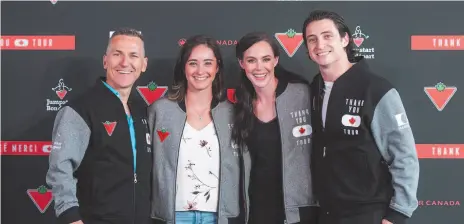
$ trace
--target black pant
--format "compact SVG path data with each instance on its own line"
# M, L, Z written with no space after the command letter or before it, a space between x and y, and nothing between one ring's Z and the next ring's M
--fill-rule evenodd
M344 216L340 216L334 215L322 210L319 216L319 220L318 224L381 224L383 218L386 214L386 209L375 209L377 210L368 211L361 213L353 215Z

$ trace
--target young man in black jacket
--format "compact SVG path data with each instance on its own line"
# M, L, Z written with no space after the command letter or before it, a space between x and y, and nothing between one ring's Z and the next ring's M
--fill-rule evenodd
M150 179L152 165L151 144L147 123L146 104L138 98L133 85L147 66L147 59L145 55L143 38L139 32L133 29L121 29L113 33L103 59L103 64L106 71L106 77L98 78L95 85L77 99L70 102L57 113L52 134L53 147L49 159L50 164L46 178L47 184L52 187L55 209L59 223L71 224L146 224L150 223L149 213L151 184Z
M353 44L350 32L342 17L333 12L317 10L311 13L304 23L303 28L304 41L310 57L319 67L320 73L315 76L311 85L311 92L313 136L312 167L315 195L320 205L320 224L402 224L418 206L416 195L419 175L419 167L414 138L400 97L397 91L388 81L372 72L363 57L354 57Z

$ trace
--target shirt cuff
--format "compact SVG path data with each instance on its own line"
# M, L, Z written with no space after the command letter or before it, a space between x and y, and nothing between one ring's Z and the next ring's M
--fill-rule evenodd
M81 220L81 218L79 212L79 207L75 206L73 207L72 207L63 212L58 218L58 222L61 224L68 224Z
M388 208L387 213L385 217L385 219L389 221L394 224L405 224L407 219L410 218L405 215L391 208Z

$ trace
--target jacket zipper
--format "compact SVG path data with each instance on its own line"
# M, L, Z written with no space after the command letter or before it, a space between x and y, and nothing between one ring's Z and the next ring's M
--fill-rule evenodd
M244 207L245 224L249 223L248 222L248 214L246 193L247 189L246 190L245 175L245 169L244 152L241 146L239 149L241 152L241 156L242 156L241 160L243 164L242 168L243 182L243 191Z
M285 216L284 223L288 222L287 221L286 219L286 215L285 194L285 181L284 175L285 177L285 171L284 166L285 168L284 159L284 153L283 140L282 131L280 130L281 126L281 123L279 119L277 102L277 98L276 97L275 103L276 111L277 121L279 125L279 133L281 140L280 139L281 143L282 163L282 179L283 195L284 213L284 218Z
M220 206L221 204L221 189L222 169L221 170L222 165L221 148L220 138L218 133L219 133L213 118L212 112L210 112L210 115L215 129L217 138L218 138L219 154L219 164L218 183L218 200L217 213L218 215L217 220L219 220L219 216L220 218L222 214Z
M135 224L136 218L136 192L135 194L136 190L137 176L136 172L134 172L134 181L133 188L134 186L133 191L133 213L134 215L133 220L133 224Z
M173 188L174 186L174 201L172 209L173 213L173 223L176 223L176 204L177 186L177 169L179 156L181 143L184 129L185 129L185 124L187 121L187 117L185 117L184 121L184 125L181 132L181 136L177 149L176 161L175 162L176 166L175 170L175 174L173 178L174 183Z
M138 152L137 147L133 152L133 158L134 156L133 163L133 173L134 177L133 184L133 224L137 223L136 222L136 185L138 181L137 179L136 168L136 164L137 152ZM132 124L135 132L136 126L135 128L133 117L132 120ZM135 137L135 141L137 142L137 137L136 135ZM137 143L136 144L136 148L137 146Z

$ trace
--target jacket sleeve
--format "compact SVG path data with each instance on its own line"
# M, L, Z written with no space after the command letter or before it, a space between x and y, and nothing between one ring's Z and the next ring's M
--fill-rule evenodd
M79 166L83 158L88 145L91 132L87 124L77 112L69 106L64 106L57 114L54 124L52 135L52 141L53 145L49 158L49 168L46 177L46 182L52 189L55 211L60 223L66 223L68 224L81 219L78 209L79 204L76 195L76 186L77 180L73 175Z
M403 223L407 218L412 216L413 211L418 207L417 195L419 175L419 164L417 154L415 147L415 142L402 101L399 94L396 89L392 88L381 98L375 109L371 124L372 133L380 152L387 163L392 177L392 181L394 192L389 208L387 212L386 219L394 223Z

